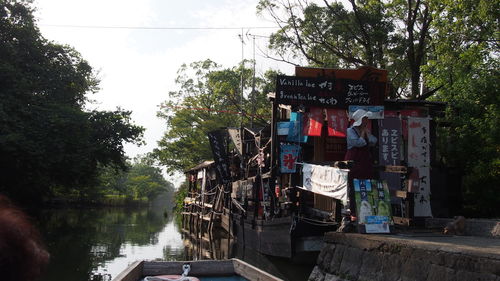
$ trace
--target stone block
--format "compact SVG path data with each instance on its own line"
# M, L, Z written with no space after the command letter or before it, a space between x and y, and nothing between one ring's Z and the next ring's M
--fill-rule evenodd
M383 278L380 280L389 281L397 281L400 279L401 273L402 263L403 263L399 255L395 254L384 253L382 256L382 266L381 273L383 273Z
M461 270L456 272L457 280L486 281L490 281L494 280L499 276L495 275L486 273L482 273L463 271Z
M362 263L361 267L359 271L359 280L377 280L378 276L378 272L381 272L382 268L382 263L381 254L378 253L374 251L364 251L363 254Z
M328 244L328 247L325 248L321 251L320 256L319 258L318 256L318 265L320 265L322 269L327 270L331 262L331 260L333 256L336 249L335 245L331 244ZM321 262L320 260L321 257Z
M363 254L364 251L360 249L356 248L350 248L346 248L344 252L343 258L340 265L339 271L340 275L355 276L357 276L360 268L362 264Z
M442 266L431 264L427 278L428 281L435 280L442 280L440 281L448 280L447 277L447 269L443 266Z
M329 273L335 274L339 272L340 267L343 257L345 251L348 247L344 245L337 245L333 254L333 256L329 265L327 269L326 267L325 270Z
M325 277L324 281L343 281L345 280L335 275L329 274L327 273Z
M324 281L325 275L321 269L317 266L315 266L313 270L309 276L308 281Z
M430 263L428 261L420 259L411 258L404 261L401 271L401 281L417 281L426 280L429 272L430 267Z
M477 271L481 272L495 275L500 276L500 260L486 259L485 257L484 259L480 259L478 262L478 266L479 270Z

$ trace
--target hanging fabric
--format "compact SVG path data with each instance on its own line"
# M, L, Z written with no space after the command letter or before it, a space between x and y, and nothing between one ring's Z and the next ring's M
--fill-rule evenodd
M347 194L348 170L325 166L303 163L302 173L303 171L303 189L326 196L341 200L344 205L347 204Z
M289 130L287 138L287 141L292 142L303 142L303 143L307 142L308 137L303 135L303 129L302 131L303 125L302 123L303 115L301 112L291 112Z
M312 107L309 112L308 112L304 114L304 118L303 135L310 136L321 136L322 129L323 123L323 110L322 108Z
M346 134L348 126L348 117L346 111L343 109L333 109L331 108L327 110L328 135L330 136L339 137L346 137Z
M296 163L301 149L302 148L298 145L281 144L280 147L280 169L281 173L295 173L296 171Z
M408 166L418 169L419 181L419 190L415 194L415 204L414 215L420 217L432 217L430 202L430 146L429 123L429 118L408 117Z

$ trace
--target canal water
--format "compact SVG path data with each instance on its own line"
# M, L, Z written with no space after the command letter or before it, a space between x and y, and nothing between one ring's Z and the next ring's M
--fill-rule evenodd
M143 208L91 208L57 209L43 210L37 218L40 231L51 255L50 264L41 281L60 281L64 280L83 281L99 281L110 280L127 267L131 262L144 259L151 260L158 259L172 261L211 259L224 259L234 257L241 259L285 280L296 281L306 280L313 266L294 264L286 259L274 258L261 255L249 249L237 245L232 240L220 235L216 235L209 241L194 241L182 232L174 217L168 214L166 209L142 207Z

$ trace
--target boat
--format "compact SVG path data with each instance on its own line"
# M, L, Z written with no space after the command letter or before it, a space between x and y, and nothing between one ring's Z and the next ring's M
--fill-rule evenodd
M387 100L388 71L369 67L351 70L323 69L296 67L296 76L278 76L276 92L268 95L272 108L270 121L260 127L228 127L209 132L208 137L214 161L206 161L185 172L188 182L188 196L184 199L183 226L192 236L201 238L215 229L223 229L240 244L266 255L312 261L322 248L324 233L339 230L343 218L350 218L350 208L360 208L362 201L371 202L371 206L385 206L386 212L370 215L370 224L363 220L356 226L359 233L384 233L392 231L394 223L410 225L422 218L432 216L430 192L432 187L434 205L439 206L439 197L433 194L443 193L439 186L439 175L430 172L433 154L429 143L435 143L437 125L433 118L443 113L445 107L443 103L414 100ZM362 179L358 184L348 177L349 170L356 164L343 161L347 149L346 134L350 115L359 108L372 112L370 124L380 143L373 151L374 159L378 159L374 169L377 175L372 179ZM370 191L370 198L359 197L362 191Z
M219 280L217 278L224 278L223 280L236 280L241 281L245 280L252 281L284 281L241 260L235 258L226 260L209 260L187 261L137 261L133 263L127 268L113 279L113 281L127 281L152 280L202 280ZM154 279L155 276L165 276L165 279ZM192 279L182 278L183 277L193 277ZM227 277L234 277L230 279Z

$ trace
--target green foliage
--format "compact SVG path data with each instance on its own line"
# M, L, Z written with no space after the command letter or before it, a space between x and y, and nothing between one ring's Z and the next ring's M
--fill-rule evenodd
M179 188L175 193L174 199L175 203L175 212L178 214L183 211L184 204L184 200L188 195L188 184L190 184L186 181L184 181Z
M269 47L274 50L279 60L292 62L305 58L307 63L312 66L334 68L350 68L368 65L388 70L392 79L392 96L406 96L414 98L419 97L419 84L421 76L420 67L424 65L428 51L428 28L432 19L426 1L411 1L395 0L389 1L367 0L348 0L350 5L346 7L341 1L323 1L322 5L304 0L287 1L277 0L261 0L257 8L259 13L270 15L281 28L270 37Z
M256 77L255 84L255 92L248 88L252 77L252 70L243 64L238 67L224 69L213 61L206 60L182 66L178 72L178 77L176 81L181 89L169 93L169 99L163 104L158 116L166 120L168 129L158 144L159 148L154 151L155 157L166 166L169 172L186 170L205 160L212 158L207 136L207 132L223 127L238 127L242 125L264 126L270 121L270 109L265 90L273 89L275 73L270 71L262 77ZM245 87L242 101L241 86L240 82L242 73Z
M147 198L148 201L152 201L155 197L162 193L174 193L174 188L173 184L166 180L163 176L160 168L156 167L151 163L151 159L145 157L143 158L136 159L134 163L128 165L127 172L110 166L103 167L100 176L100 182L99 186L103 193L107 195L115 195L124 196L130 200L135 200L143 198Z
M439 148L447 165L458 168L463 176L463 184L464 206L468 215L479 216L500 216L499 206L498 185L500 178L500 128L498 121L500 117L500 92L498 88L500 81L499 44L499 23L500 3L496 1L485 1L461 0L457 1L436 1L435 6L436 11L434 24L436 39L433 45L434 49L433 57L425 68L430 86L444 86L432 99L449 102L450 107L444 119L451 125L442 131L442 139Z
M84 197L95 197L99 195L99 191L93 189L97 179L99 165L113 165L125 168L125 159L122 142L141 143L143 128L132 124L129 111L86 111L84 107L89 95L98 91L98 81L88 63L71 47L55 44L42 37L35 23L29 1L0 1L0 156L0 169L3 175L0 181L0 191L8 194L18 200L39 202L43 196L50 196L56 193L75 194Z

